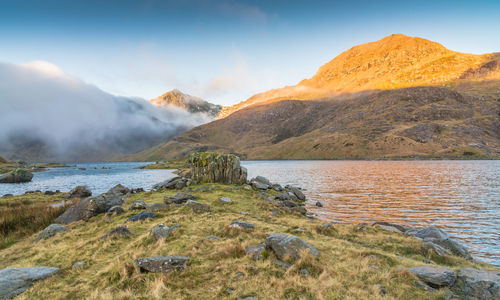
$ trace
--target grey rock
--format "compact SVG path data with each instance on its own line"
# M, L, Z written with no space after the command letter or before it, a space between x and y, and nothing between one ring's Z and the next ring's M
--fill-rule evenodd
M126 225L121 225L113 229L108 233L100 237L100 239L105 239L119 237L125 237L130 235L131 233L129 229L128 229Z
M420 281L415 281L415 286L419 289L427 291L434 291L434 288L431 287L424 283Z
M117 185L110 189L109 192L117 193L123 195L125 195L131 192L132 191L128 188L120 184L117 184Z
M59 272L59 268L45 267L33 267L31 268L8 268L0 270L0 299L7 299L12 298L20 294L25 291L32 286L34 282L48 278L54 275Z
M417 229L407 229L406 234L422 239L422 240L430 238L440 240L444 240L449 238L448 234L445 233L445 232L438 228L433 226L429 226L431 227L425 227Z
M304 194L296 187L291 187L290 189L292 192L299 200L304 201L306 200L306 198Z
M203 239L206 240L219 240L220 238L216 236L210 235L211 236L207 236Z
M226 203L224 204L231 203L232 203L232 200L230 198L226 197L221 197L220 199L219 197L219 201L222 203Z
M272 189L278 192L279 192L283 191L283 187L281 185L277 184L272 184Z
M152 211L156 211L167 210L171 207L167 204L163 203L153 203L149 205L148 204L147 208Z
M379 290L380 294L385 295L387 292L384 286L383 286L379 284L375 285L375 287Z
M76 204L72 206L56 219L56 222L64 224L68 224L80 220L87 220L96 215L107 212L111 207L116 206L121 206L124 201L121 194L111 190L107 192L102 194L95 197L82 199Z
M254 224L250 223L251 222L234 221L228 226L231 228L233 228L243 230L254 230L255 227Z
M127 222L130 221L134 222L135 221L145 220L149 218L154 218L157 216L152 212L142 212L138 214L131 217L126 220Z
M315 206L319 207L323 207L323 204L321 202L317 201L315 204Z
M290 259L295 260L299 258L302 251L308 251L313 256L318 256L319 252L316 248L296 236L284 234L276 233L272 233L266 238L265 243L266 247L272 250L277 257L282 260L289 258Z
M424 243L421 248L422 252L423 255L427 255L430 250L431 252L431 250L440 256L449 255L451 254L448 250L441 246L431 242L424 242Z
M129 210L140 210L148 208L145 202L141 200L136 200L138 201L135 201L130 205Z
M157 184L153 185L152 189L154 190L171 189L175 189L179 187L181 187L181 188L186 185L187 179L179 176L167 180Z
M157 240L166 240L169 236L171 232L171 229L163 224L160 224L153 227L150 232L155 238Z
M161 272L165 273L172 270L183 271L187 266L187 262L191 259L184 256L153 256L155 257L142 258L138 258L134 260L135 264L139 267L142 272Z
M254 181L259 182L267 185L270 186L272 185L270 181L266 178L262 176L258 176L251 180Z
M118 215L119 215L125 212L123 208L121 206L117 205L110 208L106 213L107 216Z
M209 192L213 190L213 186L209 185L206 185L198 187L194 190L197 192Z
M463 257L469 260L472 260L472 257L469 252L465 247L449 237L445 232L438 228L430 226L418 229L408 229L405 234L413 236L427 242L430 242L440 246L450 251L452 254Z
M83 267L85 265L85 261L77 261L79 262L75 262L72 266L73 270L75 268Z
M18 168L10 172L4 174L0 174L0 183L16 183L29 182L33 179L33 174L29 171L25 169Z
M84 198L89 197L93 194L87 186L76 186L76 187L72 189L69 193L69 197L72 198L78 197L79 198Z
M208 205L192 200L188 200L185 204L187 206L191 208L195 211L202 212L211 210L211 207Z
M278 199L283 201L288 200L290 200L290 196L289 194L285 192L281 192L281 193L275 196L275 199Z
M192 194L179 192L180 193L176 193L173 197L167 197L167 195L164 199L165 203L168 204L173 203L180 204L184 203L189 200L193 200L197 198L193 195Z
M277 259L275 259L274 258L273 263L285 269L287 269L291 267L291 265L287 263Z
M458 282L461 283L456 286L461 286L463 290L462 291L467 299L478 299L487 300L500 299L500 271L488 271L478 270L470 268L464 268L459 271L458 278Z
M255 181L251 182L251 184L254 189L261 190L267 190L269 187L269 185L262 183L260 182Z
M392 231L400 233L404 233L407 229L400 225L395 224L386 222L375 222L370 225L374 226L378 226L381 228L385 230Z
M292 207L291 210L295 212L297 212L303 215L306 215L307 213L307 211L305 207L301 206L295 206L297 207Z
M243 298L239 297L241 298L237 298L237 300L258 300L258 298L256 297L247 297Z
M250 246L245 249L246 255L250 256L255 260L259 260L263 258L262 253L266 248L265 244L258 244L256 245Z
M283 206L291 208L299 206L298 204L292 201L288 200L285 200L281 202Z
M310 274L308 270L304 268L300 270L300 273L305 276L309 276Z
M418 267L410 268L409 271L415 275L421 280L432 287L437 288L448 286L452 287L455 282L457 277L455 272L449 269L441 267L431 266L420 266Z
M36 242L42 239L47 239L54 236L59 233L64 232L69 230L62 225L58 224L51 224L38 234L35 238L35 242Z

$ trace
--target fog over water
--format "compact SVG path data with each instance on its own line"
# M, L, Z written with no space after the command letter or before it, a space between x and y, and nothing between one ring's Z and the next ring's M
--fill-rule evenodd
M5 155L13 159L22 159L30 156L34 160L96 160L109 159L111 155L136 152L157 144L193 127L210 121L209 116L202 114L191 114L184 110L176 107L162 108L156 107L143 99L114 96L65 73L57 67L47 62L38 61L27 64L16 64L0 63L0 155Z

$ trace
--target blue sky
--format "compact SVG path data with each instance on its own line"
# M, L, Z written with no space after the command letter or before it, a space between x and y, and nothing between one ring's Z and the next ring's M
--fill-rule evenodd
M113 94L146 98L152 98L174 88L202 97L212 102L227 105L239 102L258 92L287 85L292 85L314 74L318 67L354 45L379 39L393 33L424 37L441 43L451 50L470 53L484 53L500 51L500 1L460 1L375 1L211 1L207 0L187 1L92 1L56 1L0 0L0 62L19 63L42 60L56 65L66 72Z

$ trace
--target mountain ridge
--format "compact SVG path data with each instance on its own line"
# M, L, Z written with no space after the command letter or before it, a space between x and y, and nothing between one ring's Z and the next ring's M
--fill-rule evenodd
M210 103L200 98L183 93L177 89L174 89L156 98L149 100L153 105L161 107L174 106L182 108L186 110L191 113L204 113L212 117L216 117L222 109L222 106Z

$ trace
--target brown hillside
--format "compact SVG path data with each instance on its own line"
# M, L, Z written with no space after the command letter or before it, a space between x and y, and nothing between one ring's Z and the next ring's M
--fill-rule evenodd
M433 87L419 87L382 91L341 100L284 101L242 109L227 117L195 128L166 143L135 155L132 159L142 159L151 160L181 158L192 152L211 150L237 153L252 159L367 158L426 157L430 156L445 157L487 157L492 158L500 156L500 104L497 100L500 96L500 85L496 82L497 91L488 96L477 96L470 93L462 93L445 88Z
M219 117L224 117L237 110L253 105L273 102L287 99L304 100L315 99L343 94L370 90L393 89L416 86L438 86L459 80L477 80L500 79L500 54L490 54L478 55L459 53L447 49L439 43L416 37L410 37L400 34L395 34L377 41L356 46L342 53L329 62L320 67L318 71L312 78L304 80L297 85L272 90L252 96L247 100L223 110Z

